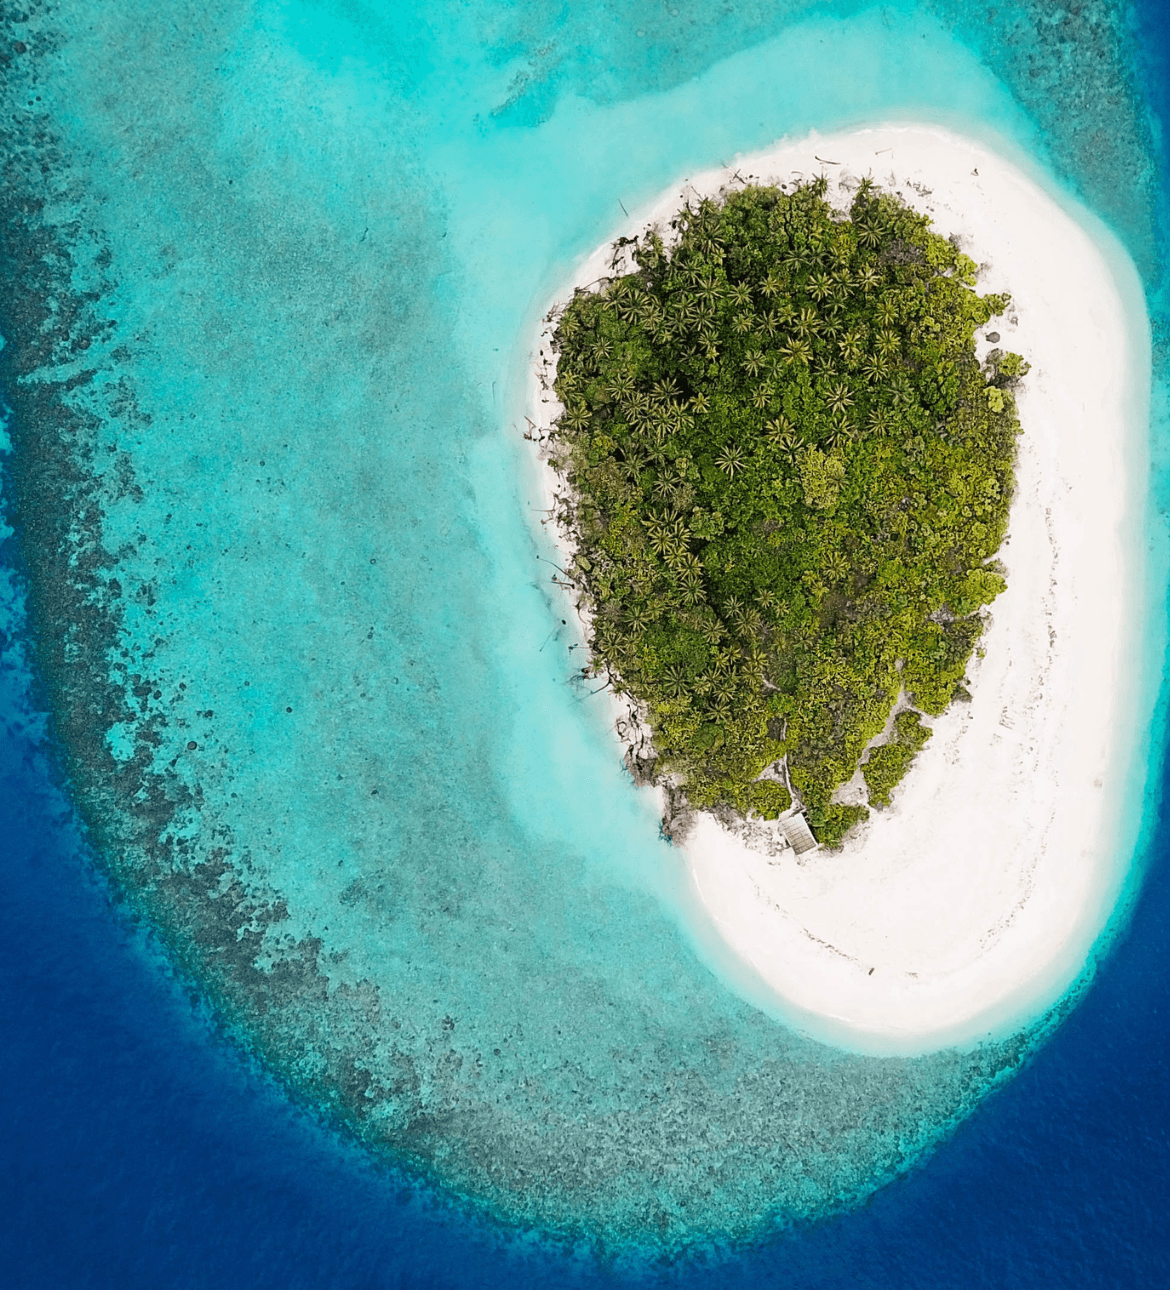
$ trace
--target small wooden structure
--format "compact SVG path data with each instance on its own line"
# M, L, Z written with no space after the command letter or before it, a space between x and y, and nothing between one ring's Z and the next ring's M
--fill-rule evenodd
M780 818L778 822L779 828L797 856L804 854L817 848L818 844L802 812L798 810L791 814Z

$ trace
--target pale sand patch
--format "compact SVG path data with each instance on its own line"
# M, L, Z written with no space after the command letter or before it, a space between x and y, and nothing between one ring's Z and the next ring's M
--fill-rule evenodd
M693 177L629 220L628 232L670 219L686 195L717 193L732 177L790 184L826 173L834 205L845 205L855 180L868 174L934 220L934 231L955 236L980 266L979 291L1011 291L1013 307L987 328L1033 364L1018 394L1023 426L1009 539L1000 556L1008 569L1008 589L993 605L980 659L969 668L973 702L951 706L887 810L875 814L837 853L765 855L702 814L684 847L694 885L721 938L754 972L730 971L731 983L809 1032L858 1049L918 1051L1009 1031L1057 1001L1084 968L1122 885L1134 839L1134 750L1143 721L1133 669L1143 610L1142 550L1120 533L1126 516L1146 505L1149 344L1137 275L1119 248L1106 257L1097 239L1023 172L986 148L939 128L890 126L821 136L740 158L732 166ZM611 253L603 246L573 276L582 285L604 273ZM547 392L533 388L531 406L546 420L558 410Z

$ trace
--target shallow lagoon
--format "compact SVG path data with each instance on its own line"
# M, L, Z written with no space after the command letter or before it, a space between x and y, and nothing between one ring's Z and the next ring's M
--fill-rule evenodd
M912 1162L1021 1058L1028 1045L911 1061L854 1058L794 1037L730 994L697 955L674 914L672 856L617 767L602 714L574 680L573 635L549 593L527 514L527 467L513 400L534 318L571 260L616 227L615 201L632 208L683 171L813 124L827 129L897 105L1061 153L1060 130L1047 135L937 22L882 15L812 23L722 62L664 93L652 60L626 69L596 103L575 96L573 61L544 82L502 33L486 59L483 29L420 32L405 15L355 26L326 9L223 10L166 38L127 5L40 59L37 90L60 144L45 223L72 264L47 269L61 298L104 284L81 324L91 344L61 357L56 375L98 374L67 392L71 455L91 476L81 493L101 500L100 530L65 524L63 459L19 432L15 482L47 672L78 792L111 868L236 1031L309 1101L510 1219L674 1245L852 1201ZM66 588L62 555L96 541L112 558ZM1149 263L1140 203L1130 200L1130 252ZM86 634L59 634L84 600Z

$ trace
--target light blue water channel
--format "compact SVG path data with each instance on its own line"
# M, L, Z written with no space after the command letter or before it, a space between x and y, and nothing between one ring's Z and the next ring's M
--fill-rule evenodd
M917 1059L861 1057L804 1040L741 1000L694 946L678 911L679 862L618 763L603 710L579 680L575 631L547 578L518 403L537 317L575 259L614 231L621 203L632 210L684 173L789 135L902 115L1007 139L1094 200L1157 286L1145 140L1123 82L1068 109L1038 9L1004 11L998 68L955 37L945 10L839 7L793 23L769 9L719 19L701 7L558 12L503 5L441 10L355 4L119 3L92 10L67 3L23 25L28 93L15 102L28 160L16 188L45 202L20 216L48 319L14 309L18 505L42 654L75 789L113 873L242 1040L326 1116L501 1219L592 1242L673 1247L738 1237L854 1202L917 1160L1023 1058L1035 1036ZM1111 11L1080 36L1086 86L1117 68Z

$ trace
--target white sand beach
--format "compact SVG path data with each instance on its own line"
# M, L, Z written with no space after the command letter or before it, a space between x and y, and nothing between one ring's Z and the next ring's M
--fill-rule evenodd
M875 127L788 143L690 178L614 234L668 221L684 195L713 194L735 179L794 184L824 173L835 205L846 205L856 180L868 175L926 214L980 264L979 291L1011 291L1013 307L981 332L980 353L990 348L989 331L1033 364L1019 392L1022 434L1008 541L1001 552L1009 587L991 608L980 656L969 667L972 702L952 704L886 810L876 811L837 853L818 850L799 858L787 847L748 844L709 815L701 815L684 845L685 858L703 913L738 960L734 985L810 1034L867 1051L921 1051L1011 1031L1055 1004L1085 969L1128 870L1141 806L1140 737L1147 719L1137 678L1145 582L1137 525L1146 505L1149 342L1136 273L1127 259L1015 166L984 147L944 130L915 125ZM609 246L590 256L558 298L608 272ZM534 388L531 415L546 426L556 407Z

